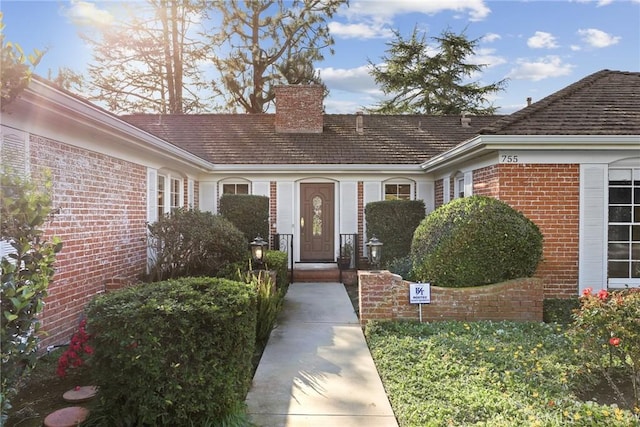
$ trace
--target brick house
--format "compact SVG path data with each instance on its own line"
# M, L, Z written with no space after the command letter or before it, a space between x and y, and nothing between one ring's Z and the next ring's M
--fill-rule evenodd
M271 233L293 235L293 263L335 262L342 234L358 234L361 252L365 237L364 206L369 202L392 198L424 200L428 212L456 197L482 193L505 200L539 224L545 236L544 260L537 275L544 279L546 297L576 295L581 288L640 285L640 74L602 70L508 117L335 115L323 113L321 88L311 86L277 87L276 114L131 115L119 117L35 78L26 92L2 113L2 160L31 175L44 168L52 170L54 183L54 207L59 210L47 232L62 237L65 245L58 258L57 271L43 316L47 344L65 342L78 321L82 308L93 295L134 280L144 271L146 263L145 224L176 207L187 206L217 212L219 197L225 193L269 195Z

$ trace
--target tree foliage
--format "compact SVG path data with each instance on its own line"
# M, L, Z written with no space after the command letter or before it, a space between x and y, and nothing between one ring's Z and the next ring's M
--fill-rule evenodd
M194 0L148 0L144 3L136 1L125 8L126 18L97 28L97 34L82 33L82 37L93 47L93 61L89 66L89 79L95 87L90 99L105 102L111 111L122 113L154 112L164 114L173 114L203 111L205 103L197 92L205 86L198 65L206 55L206 48L191 28L201 17L203 4Z
M32 54L25 54L20 45L9 41L5 41L4 30L4 24L2 21L2 12L0 12L0 87L1 91L0 110L4 110L18 95L21 91L25 89L29 83L32 73L32 68L38 64L46 51L41 51L35 48Z
M214 92L226 98L226 107L234 111L238 106L248 113L264 113L275 98L273 87L278 84L301 84L320 83L320 77L313 68L313 63L323 59L322 50L333 46L334 40L330 35L326 22L346 0L267 0L253 1L226 0L210 2L211 7L222 15L220 26L211 37L212 42L220 47L213 61L221 76L219 82L214 82Z
M21 179L5 171L0 171L0 243L10 247L10 253L0 260L1 285L0 290L0 353L1 357L0 396L0 407L2 411L2 419L10 406L9 402L14 390L14 386L25 366L35 363L40 322L37 316L42 311L49 284L54 274L55 254L61 250L62 244L58 239L46 240L41 228L51 213L51 201L48 191L43 191L30 181Z
M382 57L382 64L376 65L369 61L372 67L371 74L384 93L392 97L381 102L375 107L367 110L372 113L393 114L432 114L439 115L468 113L478 115L494 114L496 108L488 102L487 96L504 89L506 80L483 86L477 81L467 81L480 72L488 65L469 63L469 58L473 56L480 39L469 40L464 33L456 34L449 30L443 31L440 36L431 38L439 45L433 54L424 34L421 36L415 28L409 39L405 39L397 31L393 41L388 44L387 56Z

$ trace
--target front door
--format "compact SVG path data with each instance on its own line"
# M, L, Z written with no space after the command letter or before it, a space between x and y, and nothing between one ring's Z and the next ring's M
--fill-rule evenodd
M334 260L334 183L329 183L300 183L301 203L300 235L301 239L301 261L313 262Z

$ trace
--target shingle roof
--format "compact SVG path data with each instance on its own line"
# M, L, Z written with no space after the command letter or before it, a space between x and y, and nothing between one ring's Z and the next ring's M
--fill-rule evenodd
M640 135L640 73L603 70L590 75L567 87L521 110L503 118L481 130L481 134L516 135Z
M274 128L275 114L239 114L151 115L122 115L122 119L215 164L418 164L457 145L461 142L478 134L479 129L501 117L499 116L472 116L470 127L462 127L458 116L384 115L364 115L364 133L356 133L356 115L324 115L324 128L322 133L313 134L297 133L276 133Z

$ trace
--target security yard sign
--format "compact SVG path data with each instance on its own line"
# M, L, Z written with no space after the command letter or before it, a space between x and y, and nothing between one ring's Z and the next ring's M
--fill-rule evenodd
M409 283L410 295L410 303L415 304L427 304L431 302L430 283Z

